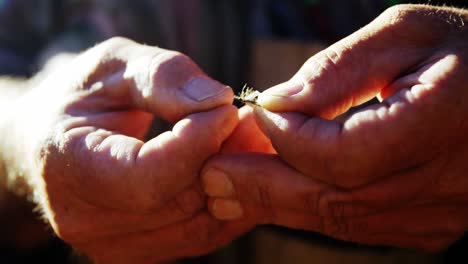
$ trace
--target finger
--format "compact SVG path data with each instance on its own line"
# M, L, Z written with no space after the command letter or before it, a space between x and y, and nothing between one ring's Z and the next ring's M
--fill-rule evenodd
M117 132L124 135L142 140L144 139L154 117L152 114L139 110L126 110L122 111L116 111L96 113L92 115L82 116L77 116L63 121L62 124L64 130L68 131L74 128L90 126L91 127L98 127L110 131Z
M84 201L75 199L74 197L63 197L63 204L68 204L66 209L51 205L56 215L61 215L63 221L54 225L54 232L62 239L73 244L82 244L102 239L119 234L126 234L153 230L178 222L184 221L191 218L205 208L205 196L199 186L190 187L180 193L172 200L166 203L162 208L151 211L137 211L129 212L128 210L114 209L98 207L94 204L90 204ZM70 221L74 221L79 224L72 225L62 224ZM89 234L87 237L81 234ZM92 222L89 217L92 216Z
M351 107L358 105L376 96L380 90L388 85L402 73L408 70L435 49L435 45L451 26L432 14L436 10L432 7L417 7L409 5L401 5L390 8L368 25L312 57L307 61L292 79L268 90L259 95L258 103L271 111L280 112L287 112L294 111L325 118L333 118L346 111ZM421 28L425 27L429 23L438 29L428 32L421 32Z
M318 225L316 217L318 201L321 192L325 190L327 186L302 175L283 162L277 156L273 155L250 153L242 153L216 156L205 165L202 172L202 181L206 194L213 198L210 209L214 216L220 219L227 220L248 216L253 217L262 223L272 223L298 227L309 227Z
M392 173L421 165L434 159L447 144L446 131L459 129L462 108L457 108L457 94L450 94L440 87L458 87L454 84L461 79L457 59L449 55L441 58L419 74L418 81L423 82L414 84L410 89L402 89L381 103L363 109L353 114L342 123L292 113L276 114L256 107L256 116L261 128L266 132L281 157L304 174L316 177L324 181L346 188L356 187ZM445 76L437 81L426 76Z
M465 228L463 220L458 217L452 218L452 216L460 215L460 209L455 206L450 206L414 207L408 206L408 207L396 209L361 217L331 216L324 218L323 231L326 234L336 238L363 243L419 248L425 249L430 248L434 248L436 244L439 244L439 248L452 242L464 232ZM435 244L421 239L424 237L433 237ZM446 240L450 237L450 241Z
M248 152L276 153L271 144L271 142L264 134L260 129L257 124L253 115L253 107L245 106L239 110L239 123L236 128L232 134L226 141L223 145L221 152L224 153Z
M130 233L119 238L110 238L97 241L83 246L88 254L105 263L117 263L114 261L123 261L121 263L137 262L146 263L152 263L159 261L204 254L222 246L240 235L250 229L252 226L249 222L226 223L221 222L214 219L206 212L195 215L192 219L170 225L164 228Z
M320 215L342 217L365 216L413 205L416 205L422 201L432 201L432 197L437 190L434 189L435 183L439 181L440 172L445 164L438 162L432 162L421 166L415 167L405 171L398 172L358 188L348 189L332 189L323 193L319 202L319 209Z
M65 134L65 138L73 138L72 142L67 142L65 148L72 148L65 153L72 153L65 162L75 171L80 171L80 174L73 176L71 185L80 198L103 207L127 210L155 210L165 204L183 190L194 183L203 164L210 156L219 151L222 143L233 130L237 122L237 112L234 106L224 106L211 111L191 115L177 123L171 131L162 134L146 143L140 141L133 138L93 128L81 128L73 129ZM68 167L62 169L64 174L68 174Z
M240 201L227 198L220 198L210 197L208 200L208 209L213 217L223 221L246 220L254 221L257 224L272 224L295 229L299 229L316 232L321 232L323 228L323 218L312 211L304 211L279 207L275 208L267 208L263 205L255 202L247 201Z
M97 46L86 53L80 60L89 61L96 63L94 70L83 85L95 102L94 106L98 109L106 108L111 109L136 108L150 112L168 121L174 122L190 113L211 109L224 104L231 104L233 99L232 89L210 78L188 57L180 53L138 44L132 41L121 38L113 38ZM88 106L88 110L93 108Z

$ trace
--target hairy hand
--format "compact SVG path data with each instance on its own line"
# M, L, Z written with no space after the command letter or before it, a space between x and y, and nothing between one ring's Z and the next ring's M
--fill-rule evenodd
M17 106L12 140L15 144L18 170L29 176L29 184L34 192L34 196L57 235L100 263L151 263L155 261L202 254L223 245L247 229L250 225L240 222L236 224L219 222L205 210L205 198L199 182L199 173L205 160L219 151L224 140L232 133L238 121L236 109L231 104L233 97L231 89L209 78L187 57L179 53L141 45L122 38L114 38L92 48L49 76L20 100ZM154 116L176 123L173 129L145 142L143 140Z
M466 175L468 154L467 125L468 105L464 102L468 95L467 10L411 5L404 5L391 8L365 27L309 59L292 79L268 90L259 97L259 103L267 110L257 107L255 113L261 128L270 139L278 154L233 154L217 156L206 165L203 172L205 191L212 197L209 203L211 213L221 219L231 219L233 215L243 215L262 223L270 223L324 233L337 238L365 243L437 250L448 245L461 236L468 226L468 179ZM351 114L342 122L331 119L376 96L384 101Z

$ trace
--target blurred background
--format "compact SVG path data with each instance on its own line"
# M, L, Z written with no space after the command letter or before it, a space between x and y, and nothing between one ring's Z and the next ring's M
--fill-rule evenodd
M113 36L122 36L144 43L183 52L192 58L210 76L238 90L246 83L261 91L289 79L310 56L368 23L390 6L402 3L426 3L467 7L467 1L341 0L123 0L0 0L0 76L11 76L29 78L39 71L52 56L64 52L77 53ZM463 238L446 251L436 254L386 247L372 247L337 241L321 235L276 227L264 226L256 229L222 249L207 256L177 261L181 263L414 263L468 263L467 239ZM33 211L33 206L0 188L0 263L91 263L86 258L76 253L52 234Z

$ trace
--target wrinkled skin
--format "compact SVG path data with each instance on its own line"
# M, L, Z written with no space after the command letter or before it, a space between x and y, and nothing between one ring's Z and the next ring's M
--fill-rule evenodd
M10 175L18 174L19 181L23 180L58 236L99 263L154 263L158 261L203 254L224 245L253 226L247 221L227 223L214 219L206 209L206 199L199 181L199 173L205 161L220 150L222 143L234 130L238 121L236 108L232 106L233 94L231 89L209 78L187 57L179 53L141 45L122 38L114 38L96 46L63 65L26 94L13 106L16 113L6 124L9 132L1 141L9 162ZM145 142L144 138L154 116L176 124L173 129Z
M434 251L443 249L459 238L468 227L468 142L466 138L468 127L466 120L468 113L468 11L413 5L403 5L390 8L367 26L309 59L292 79L265 91L259 98L260 107L255 107L254 115L261 129L270 140L278 154L263 148L271 154L241 153L217 155L206 164L202 173L205 192L210 196L209 207L212 214L220 219L254 219L258 223L268 223L323 233L336 238L368 244L415 248ZM342 121L332 120L352 107L378 96L383 101L350 114ZM243 138L264 140L264 136L256 128L235 133L226 144L235 145L234 141ZM240 126L253 118L242 118Z

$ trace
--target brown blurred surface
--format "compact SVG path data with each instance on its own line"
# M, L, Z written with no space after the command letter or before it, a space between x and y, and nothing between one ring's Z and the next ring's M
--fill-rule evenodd
M264 39L254 41L251 50L251 65L249 77L250 81L249 84L259 90L264 90L270 87L288 80L293 76L306 60L325 47L324 44L316 42L304 42L289 40L268 40Z

